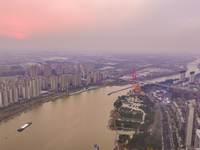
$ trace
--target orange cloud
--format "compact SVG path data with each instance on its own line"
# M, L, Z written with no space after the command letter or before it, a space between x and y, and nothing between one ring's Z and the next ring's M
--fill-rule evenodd
M42 1L38 0L33 1L21 0L16 1L6 0L2 0L0 3L0 34L15 37L19 39L22 39L26 37L52 32L71 32L89 29L97 28L110 27L114 25L119 24L130 19L130 15L133 18L137 18L140 8L147 0L132 1L110 0L111 1L97 0L96 1L90 0L85 1L75 0L54 0L50 1L46 0Z

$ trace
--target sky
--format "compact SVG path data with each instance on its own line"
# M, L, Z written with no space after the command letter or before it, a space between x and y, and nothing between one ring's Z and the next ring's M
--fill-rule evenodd
M193 53L200 53L200 1L176 0L33 0L0 0L0 51L58 51L69 52L73 51L80 52L101 52L134 53L174 53L178 54Z

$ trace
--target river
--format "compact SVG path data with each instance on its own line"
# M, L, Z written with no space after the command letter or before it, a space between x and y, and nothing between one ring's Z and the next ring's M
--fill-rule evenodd
M110 112L113 108L113 104L116 99L120 95L126 94L130 89L129 89L112 94L109 97L107 94L114 91L130 86L129 84L125 86L110 86L104 87L97 89L88 91L75 95L49 102L35 108L27 111L19 116L15 116L14 119L11 119L6 122L0 122L0 149L5 150L88 150L93 149L91 144L96 143L100 144L100 150L113 150L116 133L115 131L111 131L107 128ZM188 64L188 71L195 71L195 73L199 73L199 69L196 67L199 60ZM21 132L17 132L17 129L21 127L24 124L31 121L33 124ZM163 78L158 78L151 81L153 82L158 81L162 81L168 78L175 78L180 76L176 75L174 76L170 76Z
M107 126L110 114L110 112L113 108L113 104L119 95L126 94L128 91L123 91L113 94L109 96L107 94L115 90L118 90L125 87L115 86L110 87L109 86L89 91L87 91L82 93L43 104L43 105L23 113L19 116L14 117L14 119L11 119L5 123L3 121L0 125L0 145L2 149L9 150L13 150L17 149L22 150L66 150L88 150L93 149L91 143L99 143L101 146L101 150L112 150L114 147L114 140L117 132L108 130ZM31 121L33 125L31 125L20 133L16 130L24 124Z
M187 67L188 69L186 73L186 77L189 77L191 71L195 71L195 75L196 74L200 73L200 71L197 66L198 64L199 62L200 64L200 60L199 58L193 62L189 63L188 63ZM167 76L154 79L150 80L148 80L146 81L153 82L155 83L157 80L157 82L164 81L167 79L171 79L180 78L180 74L176 74L176 75Z

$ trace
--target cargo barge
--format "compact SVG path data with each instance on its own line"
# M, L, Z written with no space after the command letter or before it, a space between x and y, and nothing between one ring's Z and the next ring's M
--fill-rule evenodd
M99 150L100 145L95 143L93 143L92 146L93 146L93 150Z
M26 128L32 124L32 122L29 122L27 123L17 130L18 132L22 131Z

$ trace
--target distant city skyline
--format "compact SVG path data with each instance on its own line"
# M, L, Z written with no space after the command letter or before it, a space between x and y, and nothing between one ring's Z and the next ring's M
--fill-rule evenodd
M175 54L190 53L199 54L200 26L200 1L192 1L156 0L125 0L95 0L97 1L89 0L85 1L75 0L63 0L41 1L37 0L33 1L19 0L21 1L1 0L0 5L0 51L60 51L71 52L75 51L80 52L100 52L133 53L168 53Z

